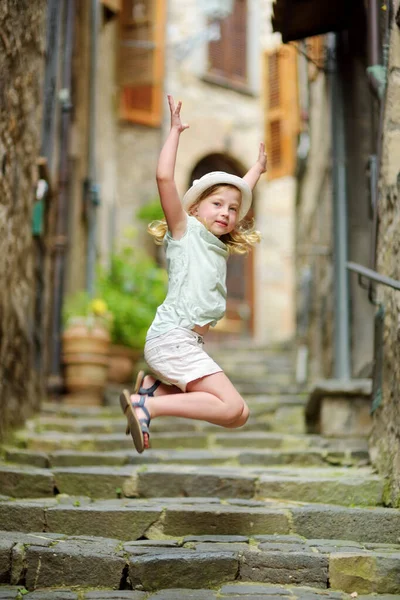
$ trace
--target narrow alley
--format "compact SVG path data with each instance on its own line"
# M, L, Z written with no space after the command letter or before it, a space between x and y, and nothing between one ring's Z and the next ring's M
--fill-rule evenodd
M195 600L324 599L367 598L400 598L400 511L382 507L383 481L370 468L366 439L329 439L305 433L304 412L308 394L293 383L293 353L287 348L250 348L239 344L237 348L214 348L213 355L220 360L250 404L252 416L244 429L228 430L198 422L164 418L155 420L152 427L152 449L139 456L133 449L130 436L124 436L125 423L115 397L109 395L109 405L100 408L45 404L40 414L15 434L14 443L4 447L0 473L1 583L0 598L24 598L76 600L124 599Z

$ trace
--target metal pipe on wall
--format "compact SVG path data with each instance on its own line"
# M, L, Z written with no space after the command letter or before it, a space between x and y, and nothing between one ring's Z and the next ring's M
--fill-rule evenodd
M67 243L68 203L69 167L68 152L69 134L71 118L71 111L72 59L74 36L75 0L66 0L65 7L65 16L64 51L62 65L62 80L59 99L61 105L60 132L59 142L60 146L58 172L58 190L56 200L56 221L54 247L54 268L52 302L52 330L50 356L50 371L48 381L49 391L60 392L62 387L61 366L61 350L62 306L64 286L65 258Z
M334 310L335 314L334 329L334 377L341 379L348 379L351 375L350 341L349 286L346 264L348 253L347 197L345 130L344 108L342 82L338 68L338 34L330 33L328 37L328 67L330 87L331 115L332 149L333 171L332 175L333 185L334 258Z
M96 120L97 70L98 62L97 58L98 52L98 37L100 13L100 3L96 0L91 0L90 64L89 87L89 120L88 143L88 179L86 183L85 197L88 217L87 265L87 273L86 282L87 290L90 296L94 296L95 286L96 245L97 231L97 208L100 202L99 191L99 187L97 181L96 158L95 154Z

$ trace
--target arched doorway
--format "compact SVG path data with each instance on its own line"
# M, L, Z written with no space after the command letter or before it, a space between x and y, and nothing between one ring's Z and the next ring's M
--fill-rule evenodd
M254 283L253 270L254 266L253 253L245 255L230 255L227 265L227 288L228 294L226 315L212 331L219 337L244 337L253 335L254 317ZM193 181L212 171L224 171L241 177L245 174L245 170L239 162L227 155L215 153L207 155L197 163L192 172L188 184L190 188ZM254 217L253 208L248 215L249 220Z

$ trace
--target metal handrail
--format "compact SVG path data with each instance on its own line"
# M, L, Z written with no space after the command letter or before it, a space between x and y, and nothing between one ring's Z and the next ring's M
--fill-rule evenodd
M400 282L392 278L382 275L371 269L365 267L357 263L351 262L346 262L346 268L358 274L359 276L364 277L375 282L392 288L400 292Z

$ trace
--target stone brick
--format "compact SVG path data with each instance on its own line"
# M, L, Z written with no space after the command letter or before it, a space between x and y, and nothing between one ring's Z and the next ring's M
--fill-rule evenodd
M138 472L137 492L141 497L174 496L201 496L205 497L216 496L223 498L250 498L254 496L256 476L226 471L215 468L211 474L208 469L197 467L167 467L162 468L150 467L145 472ZM124 491L128 496L127 485L124 485Z
M308 538L340 538L348 540L363 542L375 542L396 543L400 537L400 515L399 511L381 508L369 509L346 508L331 506L307 506L291 509L292 516L293 530L298 534Z
M42 587L69 586L76 586L84 584L88 587L97 587L101 586L115 589L119 587L126 561L122 557L117 555L117 544L107 543L103 540L97 541L93 540L92 542L73 541L61 542L50 548L46 548L34 546L29 546L26 552L26 587L30 590Z
M396 554L376 554L372 555L352 553L338 553L330 555L329 566L329 576L331 587L339 589L349 593L353 592L364 593L379 593L400 594L400 553Z
M8 531L34 531L36 532L43 531L45 526L45 513L43 503L40 505L34 503L4 502L0 502L0 529Z
M397 183L397 179L400 169L399 165L400 155L400 127L399 129L386 131L385 142L385 154L384 161L382 165L382 174L385 186L395 186Z
M387 97L386 110L390 117L391 122L400 126L400 104L399 100L400 96L400 72L395 71L390 73L388 82ZM400 49L400 43L399 45L399 51Z
M148 596L148 600L212 600L216 600L217 597L215 593L210 590L202 590L198 589L196 590L177 588L176 589L162 590Z
M11 571L11 551L13 544L9 539L0 539L0 583L10 583Z
M157 520L161 513L161 508L140 507L129 509L119 505L104 504L100 505L94 504L80 507L68 506L53 507L47 511L47 526L49 531L65 533L69 535L88 535L114 537L123 540L135 540L141 537L149 526Z
M0 488L4 494L14 497L28 497L32 498L37 497L50 496L54 496L54 482L52 473L45 469L21 468L3 465L0 465Z
M217 506L202 506L195 509L184 507L180 509L174 508L167 508L163 527L164 534L175 536L203 534L234 535L281 533L289 533L289 524L287 512L283 510L272 510L257 508L240 509L239 507Z
M194 551L183 551L165 556L161 555L136 557L131 559L129 569L129 575L133 586L142 585L145 590L154 590L166 588L173 588L179 585L188 588L198 588L213 587L235 579L238 569L238 561L237 554L232 552L223 552L201 553Z
M259 581L280 584L288 584L309 585L315 587L326 588L328 585L328 561L327 557L313 553L310 551L305 553L293 551L294 552L287 552L283 551L253 552L248 552L242 557L240 568L240 575L242 580L249 581Z

